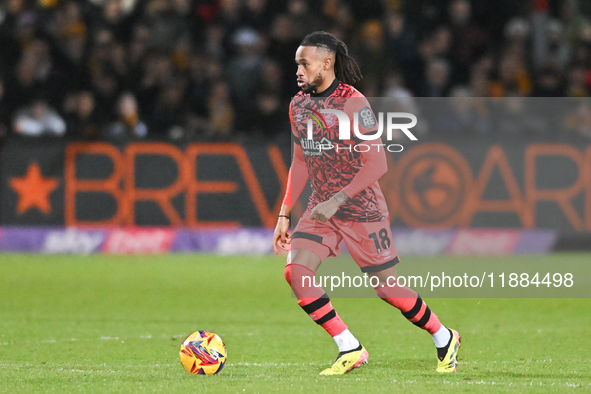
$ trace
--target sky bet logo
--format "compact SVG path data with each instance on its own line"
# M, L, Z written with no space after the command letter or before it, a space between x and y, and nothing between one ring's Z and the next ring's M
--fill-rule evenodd
M308 155L321 155L323 150L335 149L339 151L343 150L361 152L366 152L370 150L372 145L378 148L378 152L382 146L389 152L402 152L403 146L399 144L392 144L376 143L368 144L361 143L351 146L343 146L335 145L325 137L319 141L313 140L313 118L322 128L322 123L314 116L308 119L307 126L307 139L301 138L301 144L302 148L307 151ZM382 135L384 134L384 113L379 112L377 122L371 109L366 106L353 114L353 133L356 140L381 142ZM393 130L401 130L410 140L417 141L416 136L409 130L417 124L417 120L416 116L410 113L400 112L387 112L385 126L387 141L393 141ZM344 112L336 109L321 109L320 112L323 116L327 126L332 127L338 121L339 135L339 139L343 141L352 139L350 127L351 124L349 116ZM360 124L365 130L373 130L377 127L377 131L364 134L358 129ZM411 122L401 123L394 123L402 119L407 119Z

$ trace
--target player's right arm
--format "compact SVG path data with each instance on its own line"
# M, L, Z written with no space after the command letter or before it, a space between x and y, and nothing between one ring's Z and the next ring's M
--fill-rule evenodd
M274 234L273 241L273 245L275 253L280 249L288 251L288 244L292 241L288 233L290 222L290 216L293 205L297 202L309 178L307 169L302 149L299 144L294 144L294 151L293 160L289 172L287 186L284 199L282 204Z
M292 162L289 172L287 186L284 199L282 204L274 234L273 241L273 247L276 254L280 250L288 251L291 238L288 233L290 224L290 218L292 207L299 198L309 178L303 152L296 134L296 130L292 115L292 108L290 104L289 113L294 150Z

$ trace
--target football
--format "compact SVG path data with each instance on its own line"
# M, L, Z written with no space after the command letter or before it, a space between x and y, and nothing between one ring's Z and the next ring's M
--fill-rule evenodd
M212 375L221 371L226 362L227 356L227 351L223 340L215 333L208 331L196 331L189 335L183 342L180 349L180 359L185 370L191 374Z

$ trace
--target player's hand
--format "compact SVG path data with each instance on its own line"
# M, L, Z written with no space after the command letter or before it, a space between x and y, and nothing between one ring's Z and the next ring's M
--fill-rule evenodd
M310 219L319 221L324 223L330 219L337 211L340 205L338 202L333 199L328 200L320 203L314 207L310 215Z
M284 217L279 217L274 233L273 240L273 246L275 254L279 253L279 250L289 251L289 246L288 246L291 242L291 236L288 232L290 223L289 219Z

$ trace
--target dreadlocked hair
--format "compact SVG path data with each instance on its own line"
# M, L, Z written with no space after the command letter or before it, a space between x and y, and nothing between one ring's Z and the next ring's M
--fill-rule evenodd
M302 41L301 46L310 46L327 49L330 52L335 54L335 62L334 66L336 78L341 81L347 84L353 84L359 81L363 78L358 65L352 57L348 55L348 49L345 43L344 43L328 32L321 31L317 31L306 36Z

